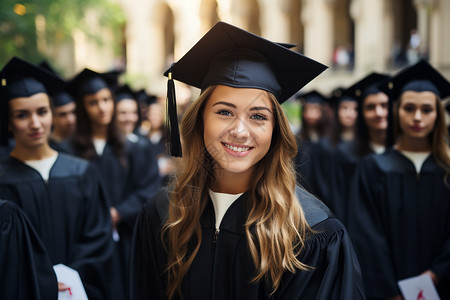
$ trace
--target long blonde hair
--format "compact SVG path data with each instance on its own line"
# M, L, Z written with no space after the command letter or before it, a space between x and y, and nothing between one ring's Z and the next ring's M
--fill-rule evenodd
M437 116L435 122L434 127L429 137L429 142L431 146L431 152L435 161L445 172L444 182L450 189L450 183L448 179L450 172L450 163L449 136L445 121L445 114L444 107L439 97L436 94L436 104ZM399 122L399 109L401 105L402 97L395 102L394 109L394 131L396 140L402 133L401 128Z
M309 229L301 207L295 194L295 173L292 160L297 152L296 140L290 129L288 122L280 105L274 96L268 92L273 104L276 118L270 149L263 159L256 164L254 179L248 190L249 212L245 225L245 230L250 252L258 273L253 279L254 282L264 279L272 286L272 294L276 291L280 284L282 275L286 271L307 270L311 268L298 260L297 256L303 248L305 235ZM203 140L203 119L202 115L206 102L216 87L212 86L206 89L187 111L182 119L181 132L182 139L189 142L183 144L183 155L180 172L175 176L170 201L168 218L163 227L162 236L168 255L167 270L168 281L167 294L170 300L177 294L181 297L181 285L199 249L202 238L200 219L208 200L208 189L214 177L213 168L214 162L205 147ZM254 234L249 230L254 227Z

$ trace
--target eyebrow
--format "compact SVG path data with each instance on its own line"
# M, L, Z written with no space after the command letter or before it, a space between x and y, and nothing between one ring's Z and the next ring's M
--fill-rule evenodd
M36 110L36 111L42 109L49 109L49 107L47 106L40 106L42 107L38 107L35 109L30 109L26 108L20 109L11 109L12 114L13 113L18 112L30 112Z
M267 110L268 112L272 114L272 110L265 106L254 106L256 107L251 107L250 110L251 111ZM228 102L223 101L219 101L215 103L211 106L222 105L228 106L233 108L237 108L236 105L233 104Z

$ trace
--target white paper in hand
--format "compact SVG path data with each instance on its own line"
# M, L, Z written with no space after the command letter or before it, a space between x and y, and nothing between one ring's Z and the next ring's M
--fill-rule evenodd
M88 300L88 298L83 285L80 277L77 271L63 264L53 265L54 272L55 271L58 283L59 281L70 287L70 291L58 292L58 300L66 300L64 299L73 300Z
M440 300L440 298L433 283L429 274L422 275L405 279L398 282L399 287L405 300Z

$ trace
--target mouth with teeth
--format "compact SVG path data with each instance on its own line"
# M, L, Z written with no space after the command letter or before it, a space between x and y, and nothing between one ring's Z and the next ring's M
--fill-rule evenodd
M241 147L233 146L229 144L225 143L222 143L222 145L226 148L227 152L235 155L242 156L243 156L249 153L254 147Z

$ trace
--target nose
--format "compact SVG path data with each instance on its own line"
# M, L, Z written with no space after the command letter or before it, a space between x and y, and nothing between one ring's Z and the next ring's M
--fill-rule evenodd
M68 115L68 120L70 124L74 124L76 120L76 117L74 113L72 113Z
M376 115L378 116L382 116L384 112L384 108L380 105L377 105L376 108Z
M100 101L98 105L99 109L99 110L103 112L104 111L106 106L106 102L102 101Z
M237 140L243 141L244 140L245 140L249 137L250 133L247 125L243 120L239 119L237 119L233 124L233 125L230 132L233 137Z
M421 120L421 114L422 116L420 109L417 109L414 114L414 120L419 121Z
M34 129L38 129L39 128L41 124L39 118L36 114L32 114L30 118L30 128Z

